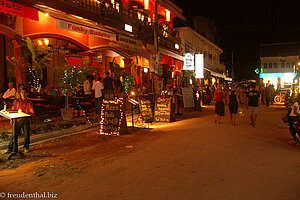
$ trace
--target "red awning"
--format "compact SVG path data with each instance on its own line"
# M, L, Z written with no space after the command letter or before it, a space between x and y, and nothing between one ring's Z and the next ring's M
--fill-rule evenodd
M20 4L5 0L0 0L0 12L4 12L4 13L13 15L17 16L24 17L34 20L39 21L38 10L33 8L28 7Z

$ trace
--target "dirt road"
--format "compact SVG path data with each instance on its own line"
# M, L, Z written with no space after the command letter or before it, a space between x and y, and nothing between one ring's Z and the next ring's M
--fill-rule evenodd
M96 131L70 137L34 146L31 153L22 163L15 161L8 163L3 163L3 168L0 172L0 191L15 193L47 192L56 193L59 199L108 199L137 200L178 199L182 200L200 199L207 200L262 199L295 200L300 199L300 191L298 187L300 180L300 147L295 147L290 140L286 125L280 121L284 111L281 107L273 107L267 108L261 107L257 124L254 128L249 125L247 112L244 116L239 116L236 128L230 125L227 116L223 119L223 123L218 125L214 124L212 110L207 109L196 117L157 127L150 131L143 130L133 134L119 137L107 137L96 135ZM14 165L20 166L14 169Z

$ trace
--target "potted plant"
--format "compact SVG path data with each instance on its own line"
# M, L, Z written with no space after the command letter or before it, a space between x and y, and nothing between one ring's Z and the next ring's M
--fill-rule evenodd
M65 107L61 108L61 112L63 120L71 120L73 117L74 108L70 108L69 105L69 98L71 94L76 92L76 87L84 82L85 78L84 68L80 66L76 66L66 65L62 68L62 76L61 80L60 85L61 92L65 95Z

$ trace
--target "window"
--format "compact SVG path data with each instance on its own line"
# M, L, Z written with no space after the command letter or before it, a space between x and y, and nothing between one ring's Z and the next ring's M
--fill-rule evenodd
M286 67L285 65L286 68L290 68L290 63L286 63Z
M269 68L272 68L272 63L269 63Z
M263 69L264 67L266 70L267 66L267 63L264 63L263 65Z
M273 63L273 67L276 68L277 68L277 63Z
M283 60L281 63L281 68L285 68L285 62Z

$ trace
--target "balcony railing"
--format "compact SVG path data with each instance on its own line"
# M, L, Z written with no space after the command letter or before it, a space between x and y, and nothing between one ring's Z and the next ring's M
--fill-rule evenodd
M33 2L38 4L42 4L67 13L75 15L92 20L99 23L103 25L109 26L120 30L124 30L124 24L128 24L132 25L133 29L133 33L140 39L149 43L153 43L153 23L148 21L148 17L146 16L141 17L142 14L134 10L130 10L124 9L123 5L118 5L118 6L107 3L94 0L33 0ZM160 29L158 35L160 39L160 44L166 47L170 48L174 48L174 44L180 42L179 38L174 35L172 29L166 30L164 31Z

